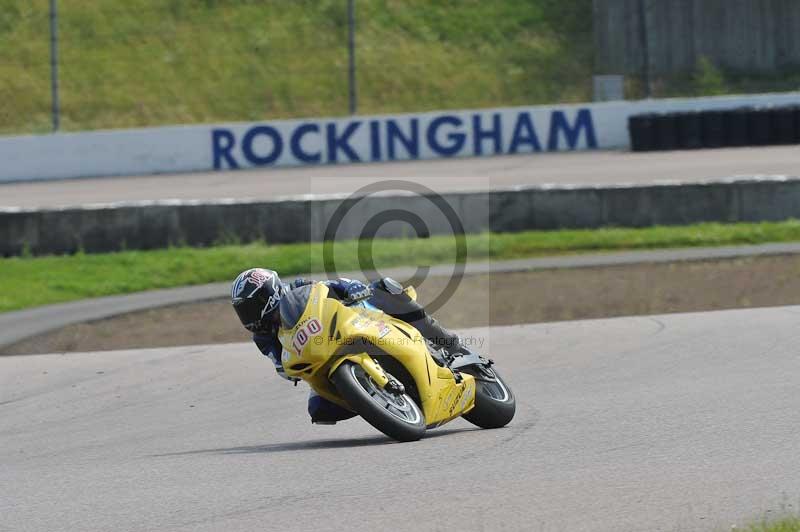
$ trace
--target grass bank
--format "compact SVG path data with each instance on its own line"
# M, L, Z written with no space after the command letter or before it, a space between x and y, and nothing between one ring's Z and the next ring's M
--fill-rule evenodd
M287 117L347 115L348 111L347 1L341 0L206 0L191 2L183 0L59 0L60 72L62 127L68 130L130 127L182 123L259 120ZM374 0L356 3L356 52L359 113L386 113L586 100L590 98L592 58L592 0L505 0L497 2L474 0ZM49 18L47 1L0 0L0 133L46 132L50 125Z
M150 251L129 251L121 253L42 257L20 257L0 259L0 312L66 301L147 290L231 280L242 269L256 265L271 268L286 276L302 273L323 271L323 243L271 245L255 244L206 248L178 248ZM467 235L467 261L496 260L564 254L625 250L746 244L800 241L800 220L776 223L740 224L703 224L688 226L633 229L614 228L595 230L532 231L520 233ZM371 254L378 268L406 265L424 265L453 262L456 255L456 244L453 238L433 237L419 240L377 240L371 243L348 241L337 243L331 247L337 271L359 270L359 261Z
M342 115L348 114L347 4L345 0L127 0L58 0L59 70L62 130L78 130ZM356 64L359 113L386 113L590 101L594 54L591 0L506 0L491 2L476 0L374 0L356 3ZM49 3L45 1L0 0L0 134L39 133L50 132ZM701 59L695 71L653 81L653 97L694 96L797 89L800 73L797 68L770 75L729 72ZM645 94L636 75L628 78L627 98L640 98Z

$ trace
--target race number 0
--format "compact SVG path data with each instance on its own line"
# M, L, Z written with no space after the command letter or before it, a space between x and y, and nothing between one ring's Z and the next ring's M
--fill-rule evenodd
M293 340L293 348L299 353L307 343L311 336L318 334L323 330L320 322L316 318L312 318L297 331Z

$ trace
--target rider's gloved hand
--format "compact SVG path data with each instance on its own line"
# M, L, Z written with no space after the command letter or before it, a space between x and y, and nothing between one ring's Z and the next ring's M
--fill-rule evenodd
M293 289L308 285L313 283L313 281L302 278L296 278L290 283L289 284L290 288Z
M341 278L331 282L329 286L333 287L340 296L350 301L358 301L369 297L373 294L371 288L360 281L345 278Z

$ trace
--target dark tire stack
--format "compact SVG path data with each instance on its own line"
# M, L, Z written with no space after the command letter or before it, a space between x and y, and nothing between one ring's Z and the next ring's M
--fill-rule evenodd
M800 105L768 108L743 108L694 112L683 112L656 114L652 113L630 116L628 124L632 150L639 152L731 147L800 144Z

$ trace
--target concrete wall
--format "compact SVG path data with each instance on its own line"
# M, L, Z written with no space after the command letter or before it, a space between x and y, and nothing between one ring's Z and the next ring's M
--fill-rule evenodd
M263 238L272 243L321 241L339 206L345 201L352 208L337 227L336 240L356 238L362 235L366 221L384 215L395 221L399 211L418 217L428 234L453 234L453 222L429 196L405 193L392 195L373 195L359 201L338 197L279 199L273 201L236 203L152 202L92 208L33 210L11 209L0 210L0 256L14 256L28 250L35 254L114 251L124 249L151 249L183 244L196 246L235 241L245 242ZM534 229L589 228L608 226L640 227L658 224L684 224L709 221L725 222L779 220L800 216L800 178L743 178L694 184L672 184L637 186L583 187L534 186L488 192L445 193L441 197L468 234L488 230L502 232ZM406 222L379 223L378 237L398 237L413 233Z
M697 59L705 55L716 64L734 69L752 72L774 72L786 67L800 66L800 3L796 0L594 0L594 26L596 50L596 72L600 74L619 74L636 75L642 72L645 60L648 60L652 75L690 71L694 69Z
M340 164L552 152L578 150L629 148L630 142L627 127L628 117L635 114L735 108L745 106L800 105L800 92L792 93L612 102L589 104L521 107L341 118L316 118L250 123L170 127L11 137L0 137L0 181L27 181L84 177L150 174L324 164Z

